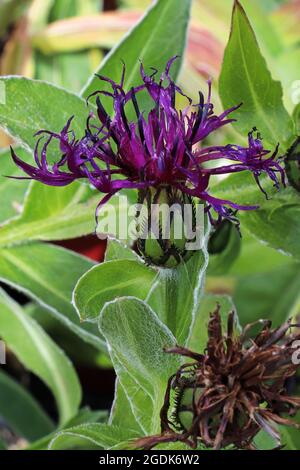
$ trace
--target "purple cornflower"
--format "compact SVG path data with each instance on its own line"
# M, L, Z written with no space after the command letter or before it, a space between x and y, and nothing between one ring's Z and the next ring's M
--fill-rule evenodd
M142 63L140 68L142 84L125 92L124 88L125 66L124 66L120 85L107 77L99 76L100 80L111 83L112 92L98 91L90 96L96 96L97 118L92 112L87 121L87 127L84 137L78 140L71 129L72 116L60 133L42 130L37 133L39 137L34 152L36 166L32 166L19 159L12 149L12 156L15 162L29 177L48 185L63 186L82 178L87 179L96 189L105 194L100 203L98 209L122 188L133 188L142 190L170 187L206 203L206 211L213 222L211 210L216 211L219 221L223 218L234 219L233 211L255 209L259 206L240 205L232 201L216 198L209 191L210 176L235 173L247 170L252 172L261 190L265 193L259 182L260 175L264 173L271 178L275 186L279 186L278 173L284 185L284 170L275 159L278 152L278 145L273 154L263 148L260 136L254 128L249 134L247 148L236 145L216 146L205 146L205 139L215 131L235 120L228 116L241 105L230 108L217 117L211 99L211 83L208 82L209 91L206 103L201 91L199 103L193 106L190 98L186 97L170 76L170 69L176 57L168 62L164 74L156 82L156 69L150 76L146 75ZM153 107L147 115L140 108L138 102L138 94L142 91L147 92L153 102ZM50 165L47 156L48 147L53 140L58 141L61 154L55 164ZM112 99L114 104L114 117L109 117L100 100L103 95ZM185 96L189 102L187 108L179 112L175 106L176 93ZM126 115L126 107L128 103L132 103L136 116L135 121L129 121Z

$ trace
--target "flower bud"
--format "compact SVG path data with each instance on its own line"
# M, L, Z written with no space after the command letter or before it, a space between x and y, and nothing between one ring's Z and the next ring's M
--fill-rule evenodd
M208 245L208 251L210 255L215 255L223 253L226 249L229 243L232 236L238 234L240 237L239 229L239 225L233 223L227 219L225 219L216 227L215 227L210 237Z
M196 250L191 248L189 245L195 243L196 237L196 211L192 197L178 190L171 187L158 187L140 191L138 201L138 208L136 216L137 230L138 237L137 242L137 246L140 253L147 263L167 268L175 268L180 262L188 260Z
M287 154L286 163L286 173L290 184L298 191L300 191L300 137L298 137L289 150Z

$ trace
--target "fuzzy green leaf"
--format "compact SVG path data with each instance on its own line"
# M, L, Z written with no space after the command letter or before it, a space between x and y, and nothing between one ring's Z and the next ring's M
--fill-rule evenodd
M51 390L56 400L60 415L60 420L62 423L71 418L77 412L81 397L81 388L75 371L72 365L63 352L44 331L41 327L22 310L20 306L1 290L0 293L0 335L9 347L23 364L26 368L30 370L46 383Z
M225 51L223 65L219 85L219 89L224 108L229 108L243 102L243 105L233 114L237 121L234 125L245 137L253 127L257 127L266 141L275 146L279 142L285 148L293 133L293 124L291 119L284 107L282 99L282 88L280 83L273 80L261 53L255 35L244 10L239 2L235 0L233 12L231 34Z
M9 150L2 150L0 153L0 198L1 202L0 219L0 224L14 217L18 216L22 208L24 198L29 185L29 182L25 180L17 180L10 178L6 178L6 176L24 176L20 169L13 163ZM32 159L32 154L18 147L17 151L21 158L28 162Z
M105 422L107 418L107 412L105 411L90 410L88 407L85 407L80 410L74 417L64 424L63 428L60 428L60 431L73 427L85 424L100 422ZM58 432L57 428L55 431L30 444L25 450L47 450L50 443L56 436Z
M76 182L64 188L59 188L45 185L34 181L31 184L25 200L23 211L18 217L10 221L0 229L0 246L8 246L22 243L26 243L31 240L61 240L89 234L93 232L95 228L95 218L94 220L95 209L99 200L99 195L95 194L88 186L80 184Z
M47 244L31 243L30 244L7 248L0 249L0 279L4 282L20 290L43 306L47 307L52 315L53 315L66 326L85 341L100 349L105 349L105 343L99 338L99 334L95 325L86 324L82 324L71 302L73 289L78 279L89 269L94 265L91 261L72 252L59 247Z
M121 384L127 396L134 414L144 433L149 434L158 432L160 427L159 412L163 402L168 379L177 369L180 363L179 358L164 352L163 348L174 346L176 342L175 338L167 328L157 317L153 311L142 301L130 297L118 299L113 302L106 304L100 316L99 324L100 330L106 339L113 364Z
M127 428L122 428L105 424L92 423L90 424L85 424L64 430L64 431L59 432L49 445L49 450L85 450L108 449L128 440L138 436L136 433Z
M72 128L78 138L83 137L88 111L85 100L66 90L42 81L28 79L23 77L0 77L0 126L7 130L10 134L28 148L33 149L36 141L35 133L43 128L55 132L60 132L70 117L74 115L75 117L72 124ZM54 145L49 147L48 155L53 157L57 156L58 147Z
M135 296L143 300L145 299L156 275L156 272L139 261L122 259L120 260L109 261L95 266L81 277L75 288L73 297L74 303L79 315L82 320L97 320L100 313L106 302L111 301L118 297L127 296Z
M167 62L171 57L176 55L183 56L186 43L186 36L190 12L191 0L158 0L145 14L142 19L106 57L97 71L97 73L111 78L116 80L121 76L122 60L125 64L127 73L125 79L124 86L127 91L133 86L137 86L141 80L139 70L141 59L146 67L156 67L161 74ZM98 78L93 75L81 92L82 96L86 97L100 88L104 90L109 90L109 85L104 82L100 82ZM176 77L180 69L181 59L174 64L172 71L173 76ZM146 95L141 95L143 102L142 110L147 104ZM113 110L111 101L107 101L107 105L111 111Z
M8 424L15 433L31 441L39 438L50 432L54 429L54 425L50 418L46 414L36 400L31 396L29 392L7 374L1 370L0 373L0 415ZM0 330L0 337L1 335L1 328Z
M201 297L206 270L208 262L208 258L206 246L207 241L206 239L204 249L192 255L192 258L186 263L180 264L176 269L170 270L161 270L157 279L147 299L147 303L152 307L162 321L172 332L180 345L185 345L191 332Z

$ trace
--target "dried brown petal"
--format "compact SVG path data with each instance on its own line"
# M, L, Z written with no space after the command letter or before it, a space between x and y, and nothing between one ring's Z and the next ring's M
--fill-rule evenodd
M194 448L200 443L208 447L218 449L232 445L237 448L255 449L253 440L261 429L268 433L276 442L276 448L280 448L280 438L277 425L300 427L290 419L300 408L300 397L292 397L287 394L285 383L288 378L296 374L298 365L292 363L293 342L300 339L299 329L292 335L289 330L300 325L292 325L290 320L274 330L270 321L259 322L262 326L261 330L252 341L246 338L254 324L246 326L240 335L235 334L233 313L228 314L226 335L223 330L219 305L211 316L208 326L208 341L206 350L204 355L179 346L165 351L192 359L190 363L182 365L168 381L164 404L161 411L161 434L140 439L135 442L135 447L149 449L160 443L181 441Z

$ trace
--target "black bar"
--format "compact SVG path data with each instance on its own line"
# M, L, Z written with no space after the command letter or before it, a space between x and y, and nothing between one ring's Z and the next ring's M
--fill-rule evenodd
M41 463L51 467L57 464L77 465L84 465L83 469L100 468L105 465L112 468L116 467L124 469L129 468L134 469L136 468L162 465L175 467L181 465L204 469L204 466L208 465L207 470L211 470L211 465L217 464L219 468L224 465L240 464L250 466L257 464L269 466L273 463L277 465L281 463L287 464L296 458L295 451L286 451L282 450L268 451L153 451L147 452L141 451L53 451L23 451L1 451L0 456L1 467L5 469L4 463L20 465L20 468L28 467L33 468L36 466L41 469ZM292 456L288 455L293 452Z

